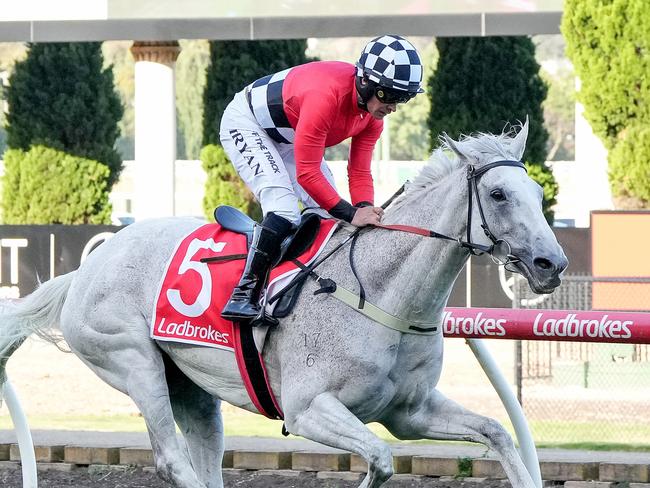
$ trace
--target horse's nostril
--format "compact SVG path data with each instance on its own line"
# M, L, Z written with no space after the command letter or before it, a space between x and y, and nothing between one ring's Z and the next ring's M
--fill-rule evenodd
M543 270L549 270L554 268L554 266L551 261L545 258L535 258L533 262L535 266Z

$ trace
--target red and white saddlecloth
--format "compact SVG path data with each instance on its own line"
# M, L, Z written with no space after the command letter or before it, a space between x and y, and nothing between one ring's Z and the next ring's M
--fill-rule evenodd
M234 350L233 323L220 318L220 313L244 269L245 259L207 263L201 263L202 258L243 254L247 253L245 236L224 229L218 224L207 224L195 230L179 242L167 266L154 303L151 326L151 337L158 340L186 343L230 350ZM336 222L332 220L323 220L315 243L298 259L304 264L309 264L317 258L336 228ZM299 270L294 263L286 262L272 270L268 290L271 295L281 289Z

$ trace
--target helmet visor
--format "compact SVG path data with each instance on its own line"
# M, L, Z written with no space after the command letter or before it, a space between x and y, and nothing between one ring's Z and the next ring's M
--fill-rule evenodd
M412 99L417 94L415 93L387 88L381 86L377 86L375 90L375 95L378 100L382 103L389 104L394 104L405 103Z

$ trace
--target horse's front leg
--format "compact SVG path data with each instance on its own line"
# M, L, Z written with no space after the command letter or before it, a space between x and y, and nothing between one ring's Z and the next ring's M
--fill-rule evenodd
M490 418L471 412L434 389L429 396L417 404L403 404L388 416L384 424L395 436L401 439L423 439L467 441L481 443L495 451L499 457L505 472L512 486L518 488L537 488L515 448L512 438L500 423Z
M378 438L331 393L322 393L307 404L298 406L285 405L285 425L290 432L329 446L357 453L368 462L368 473L359 488L379 488L393 473L392 453L389 446Z

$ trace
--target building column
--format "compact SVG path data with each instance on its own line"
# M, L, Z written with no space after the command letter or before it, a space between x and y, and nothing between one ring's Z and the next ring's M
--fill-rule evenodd
M130 47L135 61L135 157L133 213L137 221L147 218L173 216L175 213L175 176L174 171L176 156L175 64L180 50L178 42L136 42Z

